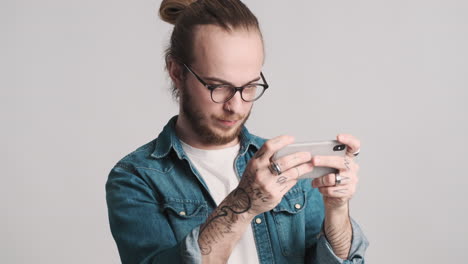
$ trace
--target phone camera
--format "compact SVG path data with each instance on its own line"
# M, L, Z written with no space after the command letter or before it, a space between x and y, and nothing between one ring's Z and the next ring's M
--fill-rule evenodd
M341 151L345 149L345 145L343 144L338 145L334 146L333 151Z

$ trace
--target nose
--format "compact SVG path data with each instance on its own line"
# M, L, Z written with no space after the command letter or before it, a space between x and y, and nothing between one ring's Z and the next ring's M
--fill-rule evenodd
M242 100L241 95L239 91L237 91L231 99L225 103L224 104L224 109L227 111L231 112L236 113L240 112L242 105L247 102L245 102Z

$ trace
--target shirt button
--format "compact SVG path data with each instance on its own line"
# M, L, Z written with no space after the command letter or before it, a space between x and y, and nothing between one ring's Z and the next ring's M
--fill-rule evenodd
M261 224L262 222L261 218L256 218L255 221L257 224Z
M181 211L180 213L179 211L179 215L184 216L186 215L186 212L185 211Z
M295 208L298 209L302 208L301 207L301 205L299 204L295 204Z

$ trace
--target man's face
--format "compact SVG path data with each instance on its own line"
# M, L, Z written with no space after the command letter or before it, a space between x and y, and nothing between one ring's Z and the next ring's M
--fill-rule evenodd
M216 26L210 25L198 26L195 34L194 43L194 63L188 66L208 84L229 84L239 87L251 82L258 82L263 61L263 44L259 33L255 31L235 30L231 32L227 32ZM188 128L196 139L202 144L213 145L224 145L236 140L243 125L247 120L253 105L242 100L239 91L227 103L216 103L212 101L210 91L199 82L189 71L181 92L181 115L185 123L184 127Z

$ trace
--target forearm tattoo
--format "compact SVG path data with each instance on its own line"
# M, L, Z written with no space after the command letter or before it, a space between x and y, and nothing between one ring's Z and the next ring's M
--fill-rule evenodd
M239 215L248 211L251 207L251 200L244 189L238 188L232 193L231 202L232 203L224 205L217 209L215 211L209 218L205 224L201 226L200 230L199 241L201 252L203 255L207 255L211 253L211 245L220 241L224 236L226 234L232 233L232 225L239 220Z
M333 249L333 250L337 256L343 259L347 259L350 250L352 237L352 232L351 227L342 229L338 229L331 225L326 225L325 228L326 237ZM347 224L350 225L350 223Z
M210 216L206 222L201 226L198 240L201 252L204 255L209 255L212 251L212 247L213 245L221 242L227 234L233 233L233 227L239 220L243 220L243 216L242 214L247 212L257 203L265 203L269 201L270 197L264 194L261 189L252 187L253 180L251 174L245 173L243 177L246 177L246 185L237 187L230 195Z

